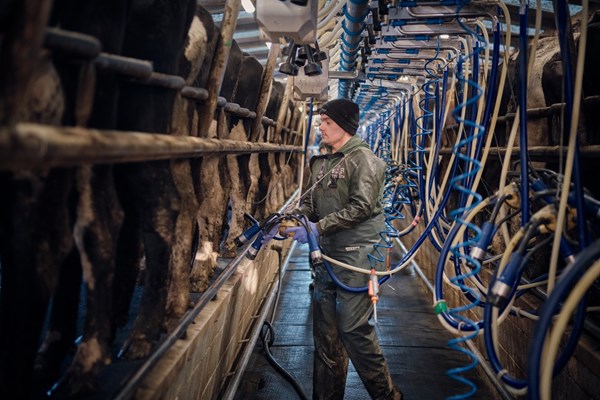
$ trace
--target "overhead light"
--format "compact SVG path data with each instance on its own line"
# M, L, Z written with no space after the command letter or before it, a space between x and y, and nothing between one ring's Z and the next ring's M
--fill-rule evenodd
M255 7L251 0L241 0L241 4L244 10L248 13L254 13L255 11Z
M444 39L445 40L450 38L451 37L447 34L441 34L440 37L440 39ZM242 3L243 5L243 2Z

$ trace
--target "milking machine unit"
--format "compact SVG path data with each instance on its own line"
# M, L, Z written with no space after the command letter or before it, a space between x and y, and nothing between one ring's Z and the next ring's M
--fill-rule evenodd
M318 0L257 0L255 17L260 29L260 36L262 40L275 43L279 43L279 39L291 40L299 44L307 44L314 43L316 39Z
M304 215L291 213L287 214L275 213L270 215L261 221L258 221L253 217L245 213L246 218L252 221L252 225L233 240L239 248L253 238L253 241L245 255L249 260L254 260L261 248L271 240L284 240L290 237L285 231L287 227L303 227L306 231L310 262L313 267L317 267L324 266L336 284L346 290L353 292L371 292L375 297L379 285L389 279L390 274L386 274L374 282L370 282L368 286L362 287L350 287L338 279L329 263L324 262L325 259L333 263L337 260L331 259L323 255L318 244L318 233L313 231ZM374 271L362 270L360 272L367 273L373 276L383 275ZM374 261L378 261L378 257L368 257ZM381 253L377 252L382 257Z
M301 226L305 228L307 232L307 238L310 251L310 262L315 267L323 265L323 257L318 244L317 237L317 233L312 231L305 217L301 214L289 214L273 213L260 222L248 214L244 215L252 221L252 225L241 234L234 239L235 244L239 247L250 240L254 239L246 255L247 259L254 260L261 248L271 240L285 240L289 236L284 232L286 228L293 226Z
M279 67L279 72L291 76L294 84L294 100L305 100L311 96L318 100L326 100L329 75L328 70L327 53L320 50L316 37L318 0L256 0L256 20L260 29L260 38L268 42L279 43L284 40L287 44L282 53L287 58Z

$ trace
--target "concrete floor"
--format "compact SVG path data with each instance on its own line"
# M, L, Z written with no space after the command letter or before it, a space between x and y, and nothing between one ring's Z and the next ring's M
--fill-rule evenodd
M467 357L447 347L447 342L454 337L441 326L432 310L430 296L418 284L418 276L406 268L382 285L378 307L378 320L377 329L382 347L395 383L403 391L405 400L442 399L469 392L469 388L445 374L449 369L463 367L471 363ZM311 292L309 288L311 277L308 261L308 247L298 245L290 260L273 324L275 335L270 351L277 362L294 377L308 398L312 398L312 364L313 354L312 331ZM235 396L235 400L284 400L301 398L290 383L267 361L263 345L259 339ZM345 394L346 400L362 400L370 398L354 368L350 365ZM476 384L479 390L468 399L490 399L496 397L485 385L475 370L470 370L462 375Z

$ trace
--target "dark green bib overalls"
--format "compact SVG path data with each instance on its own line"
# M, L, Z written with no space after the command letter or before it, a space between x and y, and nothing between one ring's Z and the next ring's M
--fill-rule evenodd
M313 399L343 399L349 358L373 399L386 399L393 395L394 387L373 326L368 322L373 313L373 306L367 292L357 293L340 288L333 281L323 266L315 269L313 301L314 335L315 350L313 376ZM379 202L383 180L384 168L372 153L362 150L357 152L346 151L343 161L340 153L325 157L319 157L311 163L311 182L314 186L309 196L307 214L312 221L328 221L327 215L335 215L336 220L334 224L339 225L352 222L351 227L344 229L328 229L328 222L322 222L326 229L319 242L323 254L343 262L369 270L370 266L368 254L373 252L373 245L380 241L379 233L385 229L383 216ZM336 276L346 285L358 288L368 285L369 275L348 270L337 266L333 266ZM377 211L375 215L369 215L362 222L344 221L356 217L356 211L344 212L350 201L362 201L363 197L365 202L376 201L378 206L370 204L368 209ZM357 184L373 185L372 189L361 187L362 190L373 190L377 193L355 196ZM372 156L375 160L360 160Z

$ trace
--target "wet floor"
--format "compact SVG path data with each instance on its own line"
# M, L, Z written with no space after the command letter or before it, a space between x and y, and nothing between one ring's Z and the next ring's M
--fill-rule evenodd
M449 348L446 343L454 336L441 326L431 307L431 295L418 284L418 276L408 269L395 275L381 286L377 328L381 345L395 383L404 392L404 400L443 399L469 392L470 388L446 375L448 370L467 366L471 362L465 355ZM272 324L274 332L271 345L267 345L276 362L295 379L296 383L308 398L312 398L312 363L313 355L311 297L311 275L308 262L308 247L298 245L291 257ZM264 344L259 339L235 396L236 400L287 400L302 398L292 384L267 361ZM370 399L356 372L350 364L344 399L351 400ZM475 369L462 374L479 388L469 399L491 399L498 396L485 386Z

